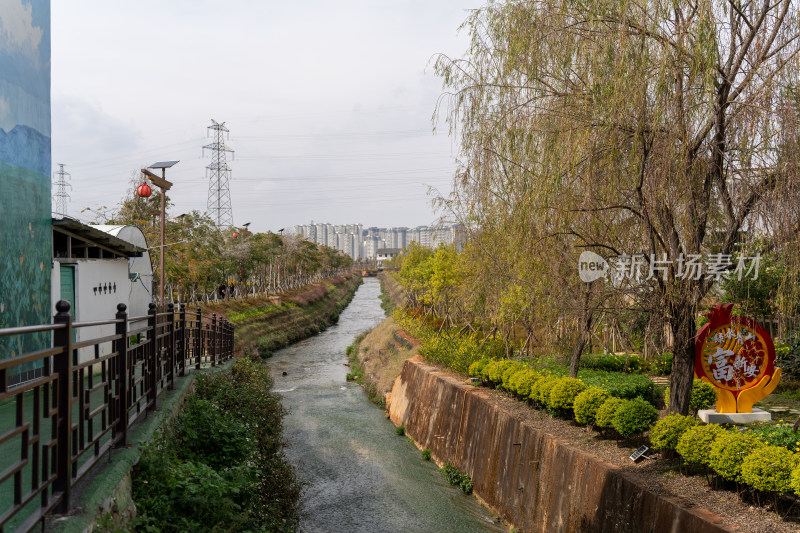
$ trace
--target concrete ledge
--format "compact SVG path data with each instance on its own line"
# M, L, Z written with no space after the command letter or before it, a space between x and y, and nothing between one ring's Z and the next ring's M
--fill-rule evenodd
M765 422L771 420L771 413L762 410L754 407L751 413L719 413L715 410L711 409L698 411L698 416L704 423L725 424L745 424L755 422Z

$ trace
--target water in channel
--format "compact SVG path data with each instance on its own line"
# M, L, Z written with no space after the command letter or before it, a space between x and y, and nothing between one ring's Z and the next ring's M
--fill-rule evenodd
M384 417L383 411L372 404L358 385L346 382L346 348L358 334L379 324L384 318L379 299L380 288L378 279L367 278L335 325L318 335L276 352L270 360L275 386L289 412L285 420L285 437L288 443L287 454L306 486L302 500L301 530L305 533L330 532L412 532L416 533L505 531L472 496L467 496L446 482L434 463L422 460L420 451L404 437L397 436L392 423Z

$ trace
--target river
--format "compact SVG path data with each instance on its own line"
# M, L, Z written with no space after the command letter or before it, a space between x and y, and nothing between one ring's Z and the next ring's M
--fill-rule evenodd
M434 463L422 460L420 451L404 437L396 436L394 425L384 417L383 411L369 402L360 386L347 382L346 348L359 333L377 326L384 318L379 299L380 287L377 278L366 278L349 305L342 313L337 324L317 335L275 353L270 361L275 381L275 392L280 393L289 412L284 422L288 456L305 485L302 501L301 531L305 533L330 532L404 532L425 533L505 531L477 501L446 482Z

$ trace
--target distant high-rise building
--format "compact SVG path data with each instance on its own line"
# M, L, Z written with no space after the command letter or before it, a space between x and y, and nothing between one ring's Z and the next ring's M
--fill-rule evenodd
M326 224L326 239L327 245L333 248L337 248L336 231L334 225Z
M365 229L362 224L344 224L314 223L312 220L311 224L295 226L295 234L300 235L307 240L328 246L340 250L356 260L364 258L373 259L377 257L378 250L383 248L404 249L412 242L416 242L422 246L430 248L434 248L441 244L447 245L461 242L463 238L463 228L457 225L432 227L428 226L419 226L414 228L402 227L381 228L377 227L369 227Z

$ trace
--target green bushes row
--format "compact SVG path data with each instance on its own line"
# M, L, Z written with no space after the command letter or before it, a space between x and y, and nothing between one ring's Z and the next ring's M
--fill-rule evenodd
M566 376L566 369L554 365L545 370L534 368L520 361L502 360L492 360L485 358L472 363L468 369L469 376L477 377L491 385L510 392L522 399L529 399L548 408L549 398L538 398L542 393L537 389L535 395L533 389L535 382L542 378L555 379ZM642 397L657 407L660 400L655 384L644 375L624 374L595 370L580 370L578 376L581 382L588 387L594 387L605 390L612 396L628 399ZM561 406L551 406L556 409Z
M594 370L580 370L577 376L588 386L594 386L606 390L613 396L626 399L632 399L638 397L643 398L655 406L658 406L660 401L658 390L653 382L647 376L639 374L624 374L613 372Z
M586 354L581 357L580 362L580 367L589 369L602 370L616 372L627 372L636 373L643 370L642 359L636 354L607 354L598 353L594 354Z
M671 353L664 353L650 360L646 360L635 354L606 354L599 353L595 354L587 354L582 356L580 362L580 368L609 371L610 372L646 373L663 376L671 374L672 362L673 357Z
M271 392L272 381L267 365L257 357L236 360L229 371L197 376L195 393L190 396L175 423L144 448L133 475L133 496L137 509L137 517L134 525L137 531L291 531L297 528L300 487L293 469L283 455L281 435L284 412L277 395Z
M627 387L621 387L612 373L600 371L589 372L590 380L598 386L587 386L585 377L579 379L544 373L528 367L520 361L482 359L471 364L469 368L470 375L478 378L548 411L552 415L564 418L575 418L576 422L615 430L624 438L646 431L657 419L658 411L650 402L639 396L632 398L617 397L614 393L628 394L633 391L641 391L652 399L654 390L650 381L642 376L636 377L635 383ZM639 377L648 381L649 385L639 384Z
M702 425L692 416L670 415L657 422L650 432L651 443L655 449L676 451L686 463L702 465L711 469L719 476L725 480L748 485L759 491L780 494L793 492L800 495L800 455L793 453L785 443L785 433L792 431L790 425L764 426L742 431L735 429L729 431L719 425L713 424ZM777 445L771 442L782 442Z
M658 411L648 402L641 398L636 398L629 400L609 396L593 409L594 425L603 429L613 429L624 438L630 437L647 431L658 420ZM585 399L579 396L581 403Z

